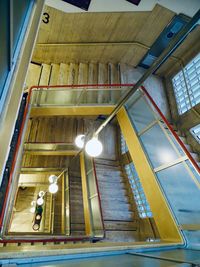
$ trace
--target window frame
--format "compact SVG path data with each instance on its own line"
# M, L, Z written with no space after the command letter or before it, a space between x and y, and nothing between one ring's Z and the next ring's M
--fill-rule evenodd
M197 142L200 144L200 124L197 124L197 125L191 128L190 131L190 132ZM197 128L197 133L196 131Z
M175 97L178 111L179 115L183 114L194 107L195 106L200 103L200 92L199 95L200 89L200 53L198 53L190 62L175 75L171 79Z

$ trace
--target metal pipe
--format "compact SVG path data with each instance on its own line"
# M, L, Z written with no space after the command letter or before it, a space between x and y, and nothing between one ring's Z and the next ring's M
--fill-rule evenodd
M119 103L109 116L99 127L95 132L93 136L97 136L104 128L114 117L120 109L127 101L136 91L148 77L158 69L169 57L176 49L188 35L198 22L200 18L200 10L198 10L196 14L193 17L184 27L172 40L169 45L155 61L152 65L136 83L132 88Z

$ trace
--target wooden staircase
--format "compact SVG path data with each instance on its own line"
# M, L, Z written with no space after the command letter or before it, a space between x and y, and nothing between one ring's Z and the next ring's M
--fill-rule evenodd
M43 85L45 86L50 85L71 85L94 84L110 84L112 83L119 84L121 80L120 65L116 64L90 63L72 63L66 64L62 63L60 64L41 64L43 65L30 64L27 76L26 85L26 89L28 89L32 86ZM50 91L47 95L44 91L42 98L42 104L49 103L54 104L58 102L62 105L63 104L79 101L78 100L81 95L81 92L72 92L72 90L68 91L59 88L57 93ZM119 91L114 91L106 90L104 91L87 92L87 96L83 96L82 101L85 102L92 103L108 104L115 103L120 97L122 93Z
M71 235L72 236L85 236L85 227L83 203L82 188L82 186L80 172L78 176L76 173L70 173L70 215Z
M138 236L138 217L137 212L134 208L132 204L130 203L129 194L125 178L122 173L121 167L119 165L118 161L111 161L107 160L102 161L97 159L95 163L96 170L100 193L103 213L103 217L106 233L106 237L104 241L115 242L133 242L137 240Z

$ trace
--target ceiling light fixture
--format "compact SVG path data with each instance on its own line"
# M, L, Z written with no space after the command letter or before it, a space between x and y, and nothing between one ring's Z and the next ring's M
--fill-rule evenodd
M38 194L39 197L44 197L45 193L44 191L40 191Z
M37 205L41 206L42 204L43 206L44 201L45 200L41 197L37 199Z
M31 206L35 206L36 205L36 201L32 201L31 204Z
M49 186L49 191L52 195L53 194L57 193L58 189L58 187L57 183L51 183Z
M35 207L31 207L30 210L31 213L35 213Z
M88 155L92 157L96 157L100 155L101 154L103 150L103 146L101 142L100 142L96 136L93 137L87 142L85 146L85 150Z
M58 178L56 175L50 175L49 178L49 182L52 183L56 183Z
M85 139L85 135L83 134L81 134L77 136L75 140L75 143L78 148L83 148L84 147Z

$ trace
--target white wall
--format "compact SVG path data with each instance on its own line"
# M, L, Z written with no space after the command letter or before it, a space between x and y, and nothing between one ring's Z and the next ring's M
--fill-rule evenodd
M159 4L175 12L176 13L182 13L191 17L197 12L200 7L200 0L141 0L140 4L137 6L130 3L125 0L91 0L91 3L88 11L91 12L109 12L142 11L150 11L154 8L155 4ZM85 11L72 5L60 0L46 0L46 5L53 7L60 10L64 12L85 12Z
M170 120L170 114L169 107L164 87L163 82L161 78L155 75L150 75L147 79L143 84L145 88L146 88L148 92L154 100L167 119ZM136 83L146 70L142 68L134 68L125 64L120 64L121 68L121 83Z

